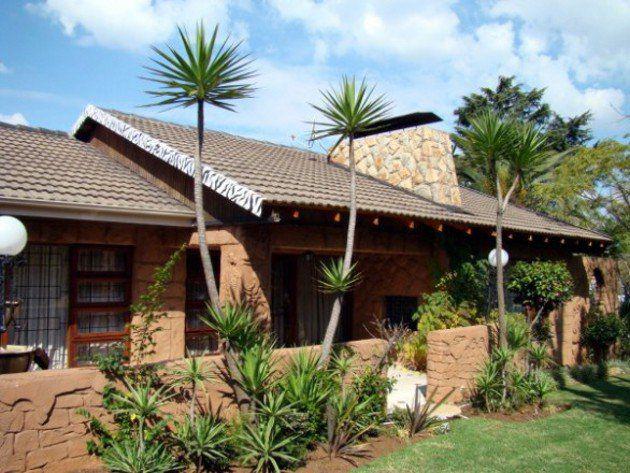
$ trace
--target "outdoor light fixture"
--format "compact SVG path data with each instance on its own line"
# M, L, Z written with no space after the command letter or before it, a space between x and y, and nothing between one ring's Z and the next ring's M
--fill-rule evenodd
M491 265L492 266L496 268L497 266L496 249L492 249L489 254L488 256L488 260ZM505 267L509 260L509 256L507 252L506 251L502 249L501 252L501 267Z
M27 242L27 232L25 226L17 219L11 216L0 216L0 256L16 256L23 250Z
M25 227L21 221L11 216L0 216L0 295L2 304L0 307L0 333L6 332L8 326L11 322L13 318L14 312L20 304L20 300L5 300L4 290L6 273L5 268L9 266L15 256L22 252L26 245L27 241L27 232Z

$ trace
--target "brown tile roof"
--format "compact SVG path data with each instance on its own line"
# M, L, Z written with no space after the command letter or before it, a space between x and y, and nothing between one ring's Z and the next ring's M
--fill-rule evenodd
M204 161L218 171L261 196L265 203L290 204L309 206L340 208L347 208L349 174L346 168L327 162L325 155L296 148L241 137L222 132L205 131ZM405 190L364 175L358 175L358 206L360 211L463 223L472 225L495 226L496 199L488 195L461 187L462 207L457 207L439 204ZM607 236L598 232L582 229L519 206L510 205L505 215L505 227L510 230L543 234L601 240L610 240ZM190 156L194 155L196 147L196 132L194 128L111 110L105 111L138 130Z
M65 133L37 128L11 125L0 123L0 199L23 200L30 202L91 205L111 209L152 213L194 215L192 210L143 178L107 156L92 146L70 137Z

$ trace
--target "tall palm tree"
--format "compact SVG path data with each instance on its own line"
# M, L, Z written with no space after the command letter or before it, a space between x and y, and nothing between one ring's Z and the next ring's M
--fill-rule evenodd
M505 310L504 278L502 260L502 233L504 216L511 198L518 189L523 189L535 182L548 177L557 160L550 151L545 136L531 124L521 124L511 121L503 121L495 113L484 113L471 120L471 128L462 130L456 138L457 145L461 148L468 160L482 164L486 177L486 183L495 183L490 190L495 193L497 200L496 233L496 254L499 327L499 340L502 347L507 347L507 330Z
M328 363L334 339L339 323L344 294L356 281L352 262L357 215L356 188L356 167L354 157L354 142L356 134L367 129L377 121L386 117L392 105L383 94L374 95L375 86L369 86L365 78L359 84L355 77L343 76L338 88L320 92L322 97L322 105L310 105L323 116L323 120L315 123L314 140L338 136L338 140L333 148L339 145L344 139L348 139L350 179L349 194L349 216L345 251L342 264L333 264L323 272L329 276L324 284L336 294L322 346L322 352L320 360L320 368Z
M153 64L146 68L150 74L142 78L157 84L159 88L146 92L158 100L147 106L187 107L197 106L197 150L194 162L194 198L197 230L199 239L199 249L207 288L211 304L217 310L221 310L218 289L207 244L205 216L203 206L202 167L202 158L204 139L204 108L206 104L234 112L234 100L252 97L254 89L251 80L255 75L249 56L241 52L241 42L229 43L227 39L218 41L218 25L215 26L211 36L207 36L203 23L198 23L194 36L189 34L184 28L178 27L180 51L171 46L161 49L153 46L156 57L151 59Z

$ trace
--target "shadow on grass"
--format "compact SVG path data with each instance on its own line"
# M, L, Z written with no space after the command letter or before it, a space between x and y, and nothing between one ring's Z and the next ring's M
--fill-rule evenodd
M601 380L588 384L571 384L564 387L563 391L572 395L571 403L575 407L587 411L595 412L604 416L613 418L617 421L626 425L630 423L630 378L626 377L610 376L608 380Z

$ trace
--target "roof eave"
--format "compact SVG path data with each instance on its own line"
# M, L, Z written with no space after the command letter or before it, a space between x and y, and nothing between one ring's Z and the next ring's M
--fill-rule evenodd
M80 116L74 124L69 134L75 138L88 120L92 120L139 147L153 156L163 161L189 176L194 176L194 158L177 150L169 145L134 127L101 109L89 103L85 108ZM202 181L205 186L242 208L258 217L262 216L263 197L259 194L229 177L216 171L213 167L203 162L202 167Z
M175 212L158 210L125 208L79 203L75 203L56 201L41 201L37 200L8 198L0 197L3 213L28 217L52 218L104 222L167 226L190 228L194 223L194 214L187 212Z

